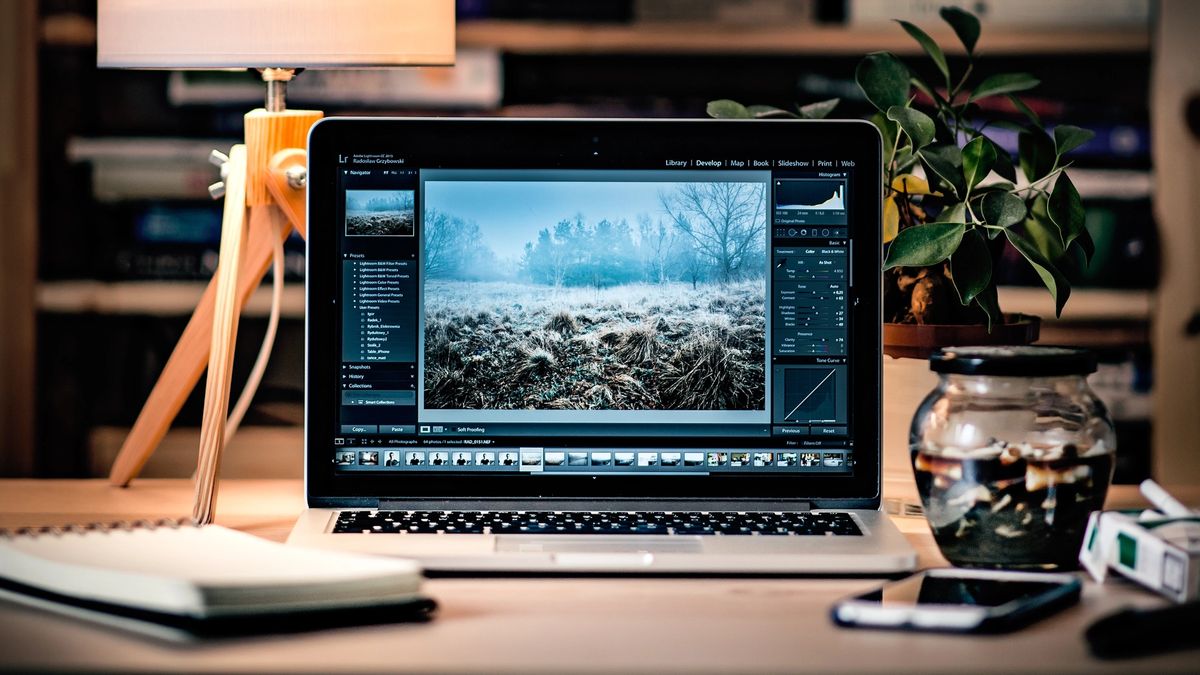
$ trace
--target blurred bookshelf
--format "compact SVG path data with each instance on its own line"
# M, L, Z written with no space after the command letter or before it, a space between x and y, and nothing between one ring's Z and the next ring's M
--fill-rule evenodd
M214 268L221 209L204 192L217 173L205 160L209 150L241 137L242 114L261 100L260 86L252 74L96 70L95 65L95 3L88 0L41 0L39 53L40 249L36 304L38 313L37 474L90 475L102 473L163 365ZM292 104L338 114L390 114L589 117L703 117L706 101L723 97L784 107L840 96L839 117L863 117L869 108L854 84L854 67L864 53L893 51L919 73L932 70L916 44L886 16L913 17L947 48L951 68L962 68L963 54L954 36L923 15L929 2L829 2L820 0L581 0L459 0L459 65L451 70L305 72L291 86ZM1044 80L1031 105L1048 121L1060 119L1099 130L1102 142L1076 160L1091 176L1095 208L1088 216L1110 249L1105 274L1079 278L1063 316L1055 320L1048 296L1031 278L1007 278L1000 297L1004 309L1043 316L1043 341L1089 345L1102 353L1109 406L1123 411L1121 446L1137 456L1128 479L1149 467L1151 325L1157 280L1129 272L1157 265L1159 253L1151 206L1154 188L1148 142L1152 38L1148 13L1118 13L1110 2L1095 2L1087 25L1068 22L1058 4L1013 0L1034 24L985 23L980 48L986 73L1027 70ZM284 318L271 367L248 421L244 439L269 439L273 447L299 442L297 410L303 398L303 241L289 240ZM235 375L243 378L259 345L268 295L260 288L246 310ZM185 457L200 415L200 392L193 392L169 440L175 457Z
M95 280L64 280L43 282L38 286L36 300L38 310L42 312L64 314L83 314L136 315L186 317L190 315L200 299L207 285L205 281L164 281L158 280L118 282L107 282ZM304 287L299 284L287 284L284 288L280 314L282 319L304 319ZM270 311L270 287L264 286L257 289L243 308L241 317L259 318L266 317Z
M858 28L812 25L799 27L698 22L648 22L623 25L506 20L481 20L462 23L458 30L459 46L492 49L521 54L679 54L846 55L857 57L872 51L888 51L901 56L919 56L921 48L904 33L887 26ZM1145 53L1151 45L1148 27L1142 30L1116 29L1082 30L1026 30L1008 29L986 32L979 43L979 51L995 57L1033 52L1044 54L1077 53ZM929 35L947 47L947 53L960 56L964 50L949 30L930 30Z

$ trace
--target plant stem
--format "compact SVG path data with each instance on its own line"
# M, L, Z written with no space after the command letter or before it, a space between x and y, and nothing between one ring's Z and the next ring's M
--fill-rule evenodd
M897 126L896 136L893 142L889 159L886 167L887 175L887 186L890 187L894 178L893 171L894 163L897 149L901 133L901 129L898 123Z
M949 103L953 106L954 100L957 95L965 84L972 72L974 66L973 62L969 62L967 68L966 68L962 77L958 83L950 92L948 99Z
M1052 178L1066 170L1071 165L1069 164L1060 167L1054 168L1050 173L1024 187L1014 189L1010 192L1015 195L1019 193L1034 189L1043 192L1045 191L1037 187L1039 183L1042 183Z

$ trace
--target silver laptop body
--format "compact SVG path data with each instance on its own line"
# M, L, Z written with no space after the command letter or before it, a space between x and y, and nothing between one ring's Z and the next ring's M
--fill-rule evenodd
M872 125L855 122L331 118L316 125L309 138L306 386L306 508L289 535L289 544L414 558L432 572L894 574L915 568L916 553L880 508L880 140Z

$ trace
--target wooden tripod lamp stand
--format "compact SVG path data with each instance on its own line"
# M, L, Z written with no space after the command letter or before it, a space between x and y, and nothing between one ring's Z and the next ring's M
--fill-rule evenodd
M207 377L196 477L195 522L202 524L213 521L221 452L245 409L240 400L232 421L228 417L233 357L240 311L275 259L275 292L272 315L277 317L283 243L293 228L305 235L306 138L309 130L322 116L322 112L286 109L286 85L300 69L454 64L454 0L175 0L155 3L142 0L98 0L98 66L102 67L143 68L259 69L266 85L266 105L245 115L244 141L226 153L214 152L223 180L209 190L225 199L218 267L114 463L108 480L115 485L127 487L153 453L206 367ZM270 330L254 372L260 375L270 351Z

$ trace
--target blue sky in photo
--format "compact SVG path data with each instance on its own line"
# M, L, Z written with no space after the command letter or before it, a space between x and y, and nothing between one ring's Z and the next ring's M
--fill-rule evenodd
M638 214L648 214L654 222L664 214L658 196L660 191L674 191L681 183L653 182L499 181L426 181L424 209L433 209L477 223L480 227L484 244L502 259L520 260L526 242L536 241L538 231L545 228L553 229L558 222L582 214L586 223L592 225L605 218L615 223L625 218L636 234Z

